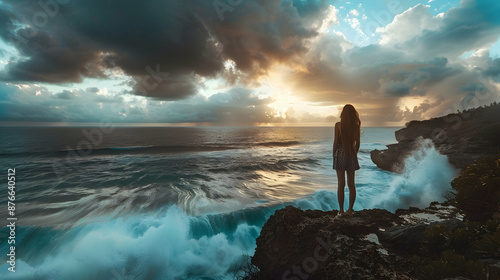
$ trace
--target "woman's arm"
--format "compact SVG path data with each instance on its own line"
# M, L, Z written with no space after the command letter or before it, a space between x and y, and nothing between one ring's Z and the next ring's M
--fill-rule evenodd
M359 150L360 146L360 127L358 127L358 129L356 133L357 134L356 137L356 154Z
M334 132L335 136L334 134L333 151L334 156L338 148L338 140L339 136L340 124L338 121L335 125Z

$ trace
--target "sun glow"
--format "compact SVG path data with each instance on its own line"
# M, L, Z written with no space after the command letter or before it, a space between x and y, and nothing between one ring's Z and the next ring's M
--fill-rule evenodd
M274 117L280 117L284 119L290 118L292 113L293 114L294 109L297 105L301 103L298 98L294 97L290 92L291 91L287 91L287 92L279 94L273 95L272 98L276 101L268 105L271 108L275 110L275 114Z
M428 98L424 96L407 96L409 97L404 97L400 99L399 104L399 106L401 110L405 110L407 107L409 110L413 110L413 108L417 107L426 102L428 102Z
M312 102L307 102L303 93L297 91L292 80L290 80L290 68L282 65L276 65L269 73L267 77L263 78L260 82L260 87L255 90L266 97L270 97L273 101L266 105L272 110L267 115L279 123L290 125L317 125L326 121L328 116L333 116L337 110L330 105L319 104Z

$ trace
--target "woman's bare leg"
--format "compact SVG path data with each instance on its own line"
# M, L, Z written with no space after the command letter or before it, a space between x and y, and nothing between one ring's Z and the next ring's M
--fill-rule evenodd
M355 171L347 171L347 183L349 190L349 207L346 213L351 216L353 212L353 208L356 196L355 179Z
M341 170L336 170L337 174L338 182L338 192L337 197L338 195L339 208L339 212L340 214L344 214L344 202L345 182L345 171Z

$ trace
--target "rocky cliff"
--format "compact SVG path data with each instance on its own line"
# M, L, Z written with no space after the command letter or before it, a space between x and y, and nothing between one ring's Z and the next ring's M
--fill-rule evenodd
M451 164L460 169L464 168L475 160L490 155L499 153L500 149L500 104L495 103L489 106L472 109L463 112L423 121L412 121L408 123L406 127L395 132L397 144L388 145L386 150L377 150L371 151L371 159L379 168L394 172L401 172L404 168L404 160L418 147L419 143L418 138L431 139L438 151L442 154L446 155Z
M379 209L362 210L354 213L354 217L339 216L337 211L302 210L289 206L276 212L265 224L257 241L257 247L251 262L261 271L251 279L412 279L412 254L416 253L425 230L438 224L445 224L452 228L462 227L462 222L456 219L457 214L453 207L435 204L425 210L411 208L407 210L398 210L395 214Z
M287 279L291 280L316 279L326 280L343 279L500 279L500 212L485 220L479 221L465 221L461 211L454 206L456 202L453 200L442 204L435 202L425 209L414 208L400 209L393 213L380 209L369 209L355 212L352 217L338 215L338 211L303 210L290 206L277 210L264 225L256 242L257 247L250 263L245 263L239 268L243 273L237 279L248 280Z

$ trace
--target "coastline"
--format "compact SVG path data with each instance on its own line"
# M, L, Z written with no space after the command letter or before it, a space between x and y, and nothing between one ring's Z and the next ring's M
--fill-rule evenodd
M425 208L398 209L394 213L376 208L356 211L352 217L338 216L338 211L302 210L290 206L276 211L267 221L257 239L257 247L250 266L254 266L253 272L242 279L436 279L455 277L471 277L475 279L500 279L500 207L495 208L495 196L500 197L500 140L500 104L493 103L489 106L469 110L430 120L409 122L406 127L395 132L398 143L387 145L388 150L374 150L370 152L371 158L378 168L400 174L410 168L406 162L423 146L435 147L439 154L445 155L451 164L462 171L451 183L454 191L444 203L434 202ZM476 203L487 205L476 211ZM488 214L478 213L487 210Z

